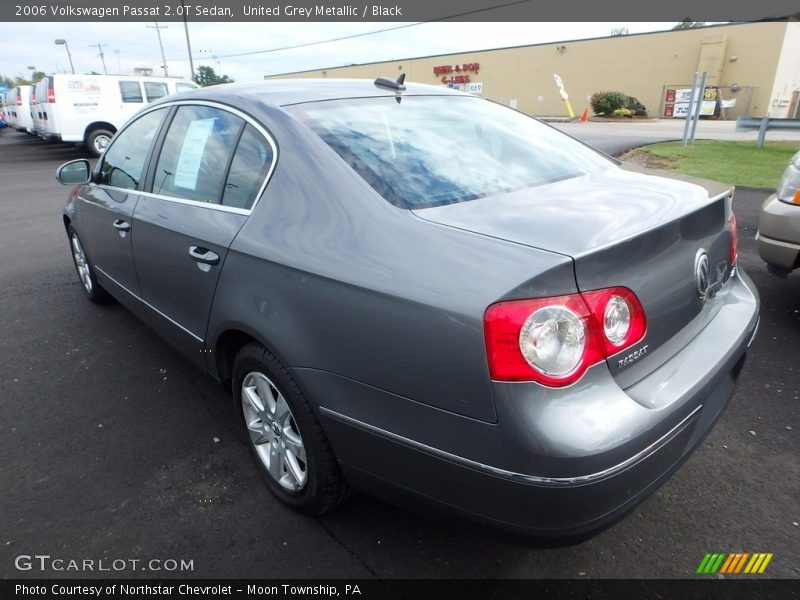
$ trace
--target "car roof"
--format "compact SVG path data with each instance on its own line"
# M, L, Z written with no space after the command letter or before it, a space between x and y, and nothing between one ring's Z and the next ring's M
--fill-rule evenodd
M375 85L375 80L367 79L309 79L297 78L295 79L281 79L250 83L236 83L211 86L182 94L180 99L204 99L230 103L234 98L279 107L294 104L347 98L407 95L464 95L446 87L421 84L407 83L405 90L399 91L386 87Z

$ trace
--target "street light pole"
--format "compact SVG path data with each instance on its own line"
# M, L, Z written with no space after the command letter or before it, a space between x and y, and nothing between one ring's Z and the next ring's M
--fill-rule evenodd
M188 27L187 12L184 4L184 0L180 0L183 11L183 16L185 32L190 68L190 79L194 81L195 74L191 47Z
M64 45L67 52L71 68L72 74L75 74L75 71L68 45L66 39L59 38L55 40L55 45Z

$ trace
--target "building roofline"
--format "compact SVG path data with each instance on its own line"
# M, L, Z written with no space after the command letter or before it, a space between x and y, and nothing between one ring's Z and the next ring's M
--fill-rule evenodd
M289 75L297 75L322 71L395 63L399 62L460 55L467 54L477 54L489 52L554 45L559 44L588 42L600 40L676 33L725 27L742 26L771 22L787 22L794 19L795 15L777 18L768 18L757 21L739 22L729 22L682 30L670 30L643 32L618 36L599 36L590 38L570 39L538 43L499 47L477 50L471 50L409 57L379 61L315 68L298 71L293 71L264 75L263 78L271 78Z

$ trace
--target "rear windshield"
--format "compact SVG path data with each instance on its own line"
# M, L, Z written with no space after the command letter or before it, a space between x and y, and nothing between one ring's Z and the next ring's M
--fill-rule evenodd
M608 159L549 127L523 114L494 103L468 96L405 96L350 99L294 105L286 108L316 133L386 200L402 208L421 208L461 202L580 176L612 165Z

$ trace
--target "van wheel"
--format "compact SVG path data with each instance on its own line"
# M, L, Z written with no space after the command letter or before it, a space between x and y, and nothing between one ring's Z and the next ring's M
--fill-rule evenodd
M106 129L93 129L88 136L86 144L88 149L93 156L98 157L104 152L114 134L110 131Z
M349 494L349 487L343 478L330 445L312 408L287 370L261 344L251 343L242 348L236 356L233 367L233 393L237 412L251 453L267 486L282 502L303 513L319 515L341 503Z

